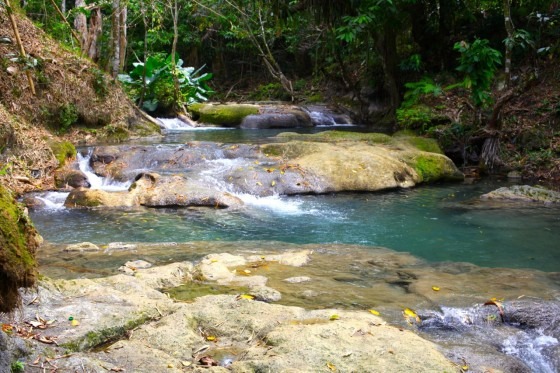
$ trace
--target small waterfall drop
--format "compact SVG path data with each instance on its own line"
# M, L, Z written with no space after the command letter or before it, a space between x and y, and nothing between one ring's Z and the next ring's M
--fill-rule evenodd
M555 373L556 371L546 351L552 349L560 343L558 339L544 334L540 328L523 328L518 325L500 322L495 307L478 306L469 308L441 307L441 312L430 313L428 318L423 320L421 329L437 340L448 340L455 341L461 338L473 339L477 343L484 343L495 346L503 353L517 358L529 367L536 373Z
M296 215L309 213L311 210L305 210L301 208L302 202L294 198L284 198L278 195L262 197L244 193L239 193L234 190L231 185L224 181L223 175L241 167L251 167L251 161L247 159L227 159L223 158L221 159L211 160L207 161L208 168L200 173L204 180L221 190L232 194L239 198L248 206L264 209L283 215Z
M99 189L107 191L122 191L126 190L130 187L131 183L130 181L124 182L120 182L107 178L101 177L95 174L93 170L90 165L90 161L93 149L89 149L87 155L83 155L79 151L77 157L79 169L85 174L91 186L90 189Z
M44 206L44 209L49 210L57 210L64 209L64 203L69 194L68 192L45 192L47 193L42 193L36 196L37 199L43 202Z
M160 124L163 129L169 131L199 131L212 130L216 130L233 129L228 127L204 126L194 126L187 123L177 118L157 118L157 120Z
M315 106L302 107L309 115L315 127L328 127L335 126L340 127L351 126L355 126L347 115L337 114L328 109L327 107L319 105L313 105Z

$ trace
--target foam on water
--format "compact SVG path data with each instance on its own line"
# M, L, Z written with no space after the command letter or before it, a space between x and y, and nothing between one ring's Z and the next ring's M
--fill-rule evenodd
M283 198L278 195L264 197L260 197L248 194L234 194L239 198L247 205L268 210L272 212L287 215L299 215L312 213L312 210L303 210L302 207L303 202L292 198Z
M64 203L66 199L69 194L68 192L45 192L35 197L44 203L44 208L48 210L57 210L64 209Z
M521 332L507 338L502 343L502 351L507 354L518 357L526 364L531 367L534 372L545 373L554 373L557 371L551 365L547 359L543 357L543 353L546 348L552 347L558 345L559 341L553 337L540 334L536 336L527 334L528 333Z

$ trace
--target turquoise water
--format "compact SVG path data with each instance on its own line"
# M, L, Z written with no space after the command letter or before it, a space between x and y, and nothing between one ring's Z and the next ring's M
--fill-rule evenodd
M475 185L453 184L425 186L407 190L398 190L379 193L312 195L305 196L260 198L244 196L246 206L237 210L202 208L188 209L78 210L36 210L31 213L32 219L45 239L53 243L71 243L89 241L100 245L115 241L136 242L243 241L277 241L300 244L315 243L342 243L386 247L394 250L407 252L430 261L470 262L480 266L539 269L545 271L560 271L560 209L551 207L507 209L490 209L470 207L461 203L503 185L492 181L483 181Z

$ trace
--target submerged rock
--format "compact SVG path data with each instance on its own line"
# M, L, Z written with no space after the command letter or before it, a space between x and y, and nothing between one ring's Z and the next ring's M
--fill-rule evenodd
M66 252L96 252L100 251L100 248L96 245L90 242L84 242L80 243L68 245L67 245L65 249L63 250Z
M531 202L529 203L537 202L547 204L560 203L560 193L539 186L518 185L514 186L500 188L481 196L481 200L505 201L518 202Z

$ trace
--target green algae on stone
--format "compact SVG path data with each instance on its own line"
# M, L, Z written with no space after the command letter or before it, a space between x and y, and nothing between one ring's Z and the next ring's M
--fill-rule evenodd
M240 125L242 121L247 115L258 114L260 108L256 105L246 104L226 104L228 105L216 104L198 103L189 106L188 109L194 120L204 123L209 124L225 126L235 126Z
M391 142L391 136L381 133L366 133L346 131L341 131L333 130L331 131L325 131L313 134L300 134L292 132L286 132L278 134L276 137L280 139L297 140L315 142L324 142L357 141L373 144L387 144Z
M420 177L422 182L431 182L443 180L448 181L459 181L464 179L464 175L460 172L450 159L441 154L425 152L418 152L416 153L411 153L404 158L404 161L416 171Z
M422 151L427 152L440 154L444 154L440 147L438 143L435 139L423 137L415 136L398 136L397 139L401 142L405 144L410 145L415 148Z
M36 280L36 268L35 253L42 240L22 207L16 203L11 193L0 184L0 312L11 312L17 305L20 299L18 288L33 286Z
M71 142L67 141L59 141L55 142L50 142L49 146L56 158L60 167L64 166L67 159L70 159L76 156L76 148Z

